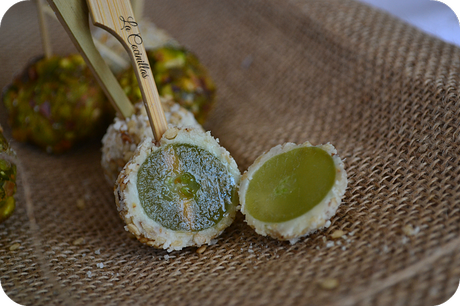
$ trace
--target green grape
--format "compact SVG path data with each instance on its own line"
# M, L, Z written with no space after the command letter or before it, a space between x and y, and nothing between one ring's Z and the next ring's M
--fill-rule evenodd
M234 180L228 172L222 162L209 152L196 146L187 144L172 144L151 153L139 169L137 183L137 187L141 204L148 216L166 228L178 231L198 231L212 227L220 221L231 206L237 202L236 195L236 185Z
M336 176L336 169L332 157L325 151L320 148L314 147L302 147L282 153L273 157L263 164L253 175L248 187L245 197L247 211L252 217L263 222L277 223L287 221L305 214L319 204L332 188L334 184Z

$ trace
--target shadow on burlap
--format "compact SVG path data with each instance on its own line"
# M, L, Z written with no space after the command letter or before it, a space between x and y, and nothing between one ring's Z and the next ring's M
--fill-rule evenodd
M460 276L460 109L459 95L460 49L425 34L383 13L349 0L235 1L148 1L145 15L198 55L218 85L218 103L206 126L232 154L243 171L263 152L280 143L290 142L334 143L344 161L350 182L343 201L329 228L302 239L294 245L259 236L245 224L241 215L201 256L192 248L170 253L142 245L128 236L116 211L111 188L104 179L100 165L100 143L97 139L61 156L50 156L29 145L13 143L19 157L20 172L17 211L8 221L0 225L0 279L4 290L14 301L26 305L64 304L69 305L301 305L437 305L449 299L458 287ZM0 87L5 86L30 58L41 53L36 15L33 4L25 2L14 6L3 19L0 31ZM61 54L76 52L59 23L49 20L54 51ZM320 285L326 279L337 279L338 287L328 290ZM330 234L339 229L347 233L346 238L332 239ZM0 119L10 138L3 106ZM77 208L78 198L87 201L84 211ZM21 244L17 251L8 249L15 243ZM81 237L82 244L73 245Z

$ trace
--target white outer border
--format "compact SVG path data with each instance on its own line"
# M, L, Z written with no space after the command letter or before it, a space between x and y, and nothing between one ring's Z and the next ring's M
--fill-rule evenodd
M347 177L342 160L338 157L336 149L329 143L324 145L314 146L308 142L298 145L291 143L286 143L282 145L278 145L274 147L266 153L262 154L248 169L242 176L239 191L239 195L241 207L241 211L245 217L245 221L259 234L281 240L288 240L294 244L298 239L326 226L326 222L335 214L347 187ZM322 149L332 156L336 170L336 179L332 188L322 201L311 210L301 216L288 221L277 223L273 223L263 222L252 217L245 209L246 201L245 196L250 182L254 173L267 161L276 155L290 151L302 147L317 147Z
M150 153L160 149L161 146L172 144L188 144L197 146L206 150L219 159L224 165L234 180L237 187L239 184L241 175L235 162L227 150L218 145L218 140L214 139L209 132L205 133L191 128L178 128L174 127L167 130L160 141L160 146L155 146L153 138L146 138L138 147L130 161L126 164L118 177L114 192L119 213L121 217L126 223L125 229L135 235L142 243L159 248L167 249L168 251L179 250L185 247L192 246L200 246L204 244L210 244L212 239L219 235L233 222L236 212L236 205L232 206L219 223L212 227L198 232L192 232L174 231L166 228L148 217L145 213L140 203L137 187L137 176L139 169Z

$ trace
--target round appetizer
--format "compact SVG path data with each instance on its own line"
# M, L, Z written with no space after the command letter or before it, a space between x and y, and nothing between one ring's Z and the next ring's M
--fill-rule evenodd
M259 234L281 240L288 240L294 244L299 238L324 227L326 223L336 212L347 185L347 178L343 163L339 157L335 148L330 144L314 146L307 142L300 145L289 143L277 146L261 156L254 162L242 176L239 192L241 211L245 216L246 222Z
M172 127L165 132L157 146L152 138L146 138L139 146L131 159L125 166L118 177L114 191L119 214L128 226L124 228L135 235L139 241L153 247L165 249L169 251L181 249L190 246L199 246L211 243L211 240L220 235L233 221L238 203L237 188L240 178L240 173L235 162L228 152L218 144L217 140L208 133L193 129Z
M103 125L107 122L108 113L114 115L105 96L80 55L70 55L65 57L54 56L48 59L39 59L32 62L13 82L3 93L3 101L7 109L9 123L12 129L12 134L15 139L22 142L29 141L50 153L62 153L73 147L75 143L87 138L102 130Z
M147 50L147 54L158 91L160 96L167 97L172 99L183 107L192 112L199 123L203 124L212 108L215 96L215 86L207 71L194 54L182 47L170 46L166 46L152 50ZM127 94L130 100L136 102L142 99L140 90L134 73L132 67L121 74L118 78L121 85Z
M102 140L102 166L106 177L110 184L114 184L115 181L122 169L132 156L137 147L142 140L148 137L153 138L153 134L145 108L142 102L135 103L135 114L124 120L117 118L114 119L114 123L110 125ZM191 127L199 130L204 131L201 126L195 119L193 114L171 100L160 97L161 101L168 124L179 127Z
M16 192L17 187L16 184L16 166L11 160L14 155L14 153L10 147L9 144L3 134L3 130L0 125L0 223L4 221L9 218L12 214L15 208L15 202L14 195Z

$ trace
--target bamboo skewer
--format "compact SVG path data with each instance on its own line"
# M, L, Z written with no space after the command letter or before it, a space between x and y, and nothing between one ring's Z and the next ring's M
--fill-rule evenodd
M108 66L96 48L93 41L89 27L88 10L85 0L48 0L48 2L63 26L68 33L77 48L94 74L100 85L115 108L122 117L127 118L134 114L134 108L123 90Z
M134 14L129 0L86 0L91 13L94 25L103 28L113 34L122 44L128 52L132 60L134 69L141 91L143 99L154 135L158 142L167 128L167 123L156 86L154 80L147 56Z
M54 12L49 5L43 5L42 8L43 12L49 16L52 17L54 17L56 21L57 19L58 21L57 17Z
M43 0L36 0L37 9L38 13L39 25L42 42L43 49L45 56L46 60L47 59L51 58L52 54L52 50L49 37L49 34L46 22L44 11L44 4Z

